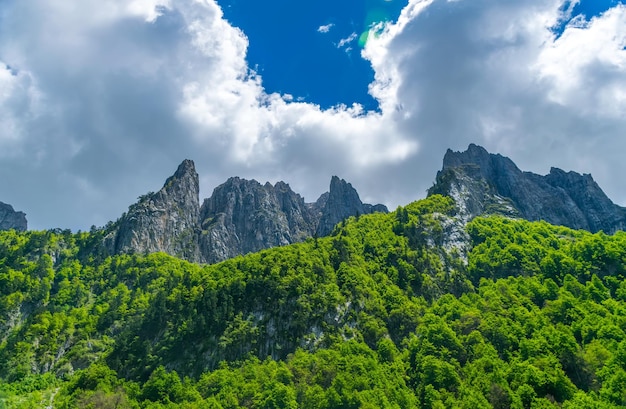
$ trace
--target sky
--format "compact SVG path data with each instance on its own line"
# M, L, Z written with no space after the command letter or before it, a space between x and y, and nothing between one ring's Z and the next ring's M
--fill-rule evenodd
M184 158L194 159L200 177L201 199L231 176L274 182L284 180L310 203L328 188L332 174L350 181L365 202L385 204L392 209L425 196L448 148L458 151L473 143L510 157L522 169L545 175L552 166L591 174L614 202L625 206L626 141L626 6L614 0L397 0L321 1L308 4L283 0L259 2L243 0L1 0L0 9L0 200L27 214L30 229L65 228L86 230L118 218L141 194L159 189Z

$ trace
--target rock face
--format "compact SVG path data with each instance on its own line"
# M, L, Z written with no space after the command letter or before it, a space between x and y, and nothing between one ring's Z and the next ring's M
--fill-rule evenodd
M312 217L301 196L293 192L287 184L279 181L274 187L269 183L262 185L254 180L246 180L234 177L215 189L212 196L204 201L201 210L201 228L200 247L205 262L214 263L242 254L258 251L270 247L285 245L303 240L309 236L314 224Z
M590 175L582 175L553 168L548 175L543 176L528 172L522 172L510 159L497 154L490 154L484 148L471 144L466 152L454 152L449 149L445 156L442 170L438 172L435 185L429 190L429 194L437 193L451 196L456 200L461 216L467 220L479 215L495 213L532 220L544 220L553 224L596 232L601 230L609 234L626 227L626 209L616 205L607 197Z
M364 204L360 200L358 194L350 184L336 177L332 178L329 192L325 193L314 203L307 203L284 182L262 185L256 181L233 177L214 189L212 196L199 205L198 176L192 161L185 159L173 176L168 179L160 191L142 196L138 202L130 207L128 212L119 219L105 238L105 246L111 254L127 252L147 253L161 251L195 262L214 263L243 254L302 241L315 235L322 236L330 233L335 224L350 216L388 210L385 206Z
M107 249L113 254L128 252L147 253L160 251L193 261L200 259L197 242L199 211L199 180L193 162L185 159L180 165L174 175L167 179L162 189L155 193L149 193L141 197L139 201L130 207L127 213L116 222L114 230L107 235L105 242Z
M332 176L329 195L325 199L325 203L321 211L321 216L316 231L317 237L325 236L331 233L335 225L345 219L353 215L360 215L373 212L373 206L369 205L364 206L360 199L358 194L351 184L342 179L340 179L336 176ZM388 210L384 208L385 213Z
M258 251L266 248L299 242L315 235L324 236L330 233L335 224L351 216L376 211L388 211L383 205L363 205L356 192L349 183L335 176L331 179L330 192L324 194L314 203L305 203L303 198L292 191L288 184L280 181L273 186L269 183L262 185L256 181L232 178L215 189L211 197L205 200L201 209L201 229L200 248L204 262L213 263L242 254Z
M27 222L25 213L19 211L15 211L11 205L1 202L0 203L0 230L7 230L14 229L18 231L27 231Z

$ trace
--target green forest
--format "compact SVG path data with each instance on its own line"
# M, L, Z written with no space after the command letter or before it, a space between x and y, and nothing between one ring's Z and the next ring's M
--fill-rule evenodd
M609 235L496 216L477 218L465 226L467 249L450 244L450 229L458 218L452 198L435 195L390 212L353 217L337 226L331 236L242 256L214 265L197 265L161 253L108 255L102 245L105 229L74 233L68 230L0 232L0 408L519 408L618 408L626 405L626 232Z

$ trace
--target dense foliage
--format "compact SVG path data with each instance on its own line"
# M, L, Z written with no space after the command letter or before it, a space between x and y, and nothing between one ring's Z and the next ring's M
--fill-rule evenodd
M609 408L626 406L626 232L611 236L571 230L543 223L494 217L474 219L467 227L470 252L451 244L449 237L456 223L454 203L448 198L434 196L388 213L354 217L338 226L331 236L236 258L216 265L199 266L162 254L108 256L101 247L102 231L73 234L68 231L0 232L0 382L0 408L37 408L52 405L59 408L444 408Z

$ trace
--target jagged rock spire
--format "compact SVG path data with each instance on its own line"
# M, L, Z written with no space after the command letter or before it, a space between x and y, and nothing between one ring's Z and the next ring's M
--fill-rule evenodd
M315 235L322 236L330 233L335 224L350 216L378 211L388 211L382 204L374 206L361 203L357 192L350 184L336 177L331 180L330 192L324 194L314 203L307 203L284 182L262 185L256 181L232 177L214 190L212 195L199 206L199 182L193 161L185 159L159 192L141 196L139 202L131 206L128 212L115 223L105 239L106 246L110 253L131 252L143 253L161 251L197 262L213 263L246 253L302 241Z
M199 213L199 179L192 160L184 160L173 175L167 179L163 187L157 193L149 193L141 197L138 203L131 206L126 214L117 221L113 230L107 236L104 242L111 253L129 252L147 253L161 251L187 259L197 261L199 257L197 241Z
M322 216L317 227L316 234L321 237L330 234L336 224L353 215L362 215L365 211L362 203L357 192L350 183L334 175L331 180L329 194L322 212Z

